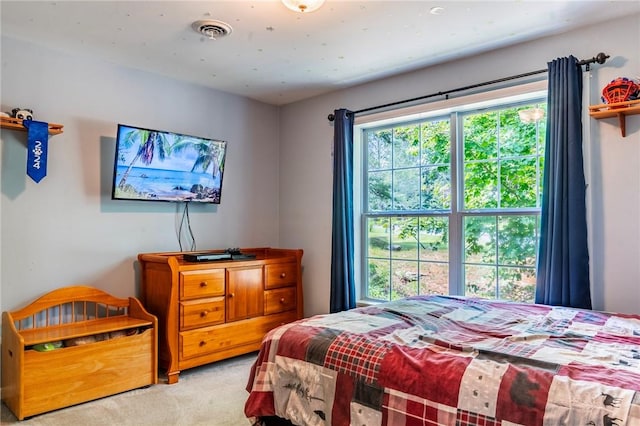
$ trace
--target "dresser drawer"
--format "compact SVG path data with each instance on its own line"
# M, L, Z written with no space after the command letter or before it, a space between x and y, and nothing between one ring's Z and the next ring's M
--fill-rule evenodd
M267 315L296 309L296 287L285 287L272 290L265 291L265 303L264 314Z
M265 266L265 277L266 275L265 286L266 289L282 287L295 284L297 279L297 271L295 263L284 263L280 264L270 264Z
M225 286L225 269L212 269L201 271L182 271L179 273L180 281L180 300L204 297L219 296L224 296Z
M296 313L293 311L284 313L249 319L226 324L179 332L180 359L187 359L206 355L217 352L226 351L240 346L255 345L256 351L265 334L275 327L297 320Z
M224 297L211 298L180 302L180 329L182 330L223 323L225 318L225 301Z

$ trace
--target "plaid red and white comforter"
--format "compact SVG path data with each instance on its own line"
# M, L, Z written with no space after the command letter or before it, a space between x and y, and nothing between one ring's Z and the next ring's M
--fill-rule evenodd
M511 425L568 425L573 426L640 425L640 315L622 315L539 305L490 301L481 299L435 296L418 296L411 298L334 314L317 316L279 327L265 337L247 387L250 393L244 413L257 424L263 416L278 416L298 425Z

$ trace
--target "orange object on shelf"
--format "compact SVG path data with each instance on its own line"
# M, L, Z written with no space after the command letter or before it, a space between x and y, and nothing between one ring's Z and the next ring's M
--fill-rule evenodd
M602 97L603 101L609 104L623 102L633 99L638 95L640 88L634 81L624 77L620 77L614 80L613 80L606 86L602 89Z

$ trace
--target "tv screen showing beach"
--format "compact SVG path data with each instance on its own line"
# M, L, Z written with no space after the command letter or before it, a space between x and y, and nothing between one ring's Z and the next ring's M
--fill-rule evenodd
M226 151L226 142L222 141L163 131L142 128L119 124L116 145L112 199L154 201L220 203Z

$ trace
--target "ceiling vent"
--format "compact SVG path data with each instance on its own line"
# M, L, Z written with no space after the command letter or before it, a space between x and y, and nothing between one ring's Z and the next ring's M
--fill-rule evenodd
M196 21L192 24L192 28L197 32L205 36L210 39L214 40L220 38L230 35L232 31L232 27L228 24L221 21L215 20L200 20Z

